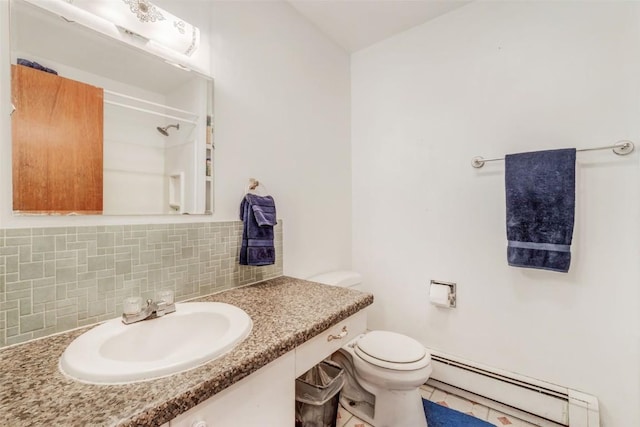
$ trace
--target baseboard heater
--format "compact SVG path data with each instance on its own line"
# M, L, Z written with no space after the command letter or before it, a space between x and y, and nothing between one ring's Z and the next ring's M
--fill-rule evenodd
M564 387L479 364L430 349L432 356L433 372L428 383L445 391L451 391L469 399L522 419L538 422L540 425L578 427L600 427L598 400L593 396Z

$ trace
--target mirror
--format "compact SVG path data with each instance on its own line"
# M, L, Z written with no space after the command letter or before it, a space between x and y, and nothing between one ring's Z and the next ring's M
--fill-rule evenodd
M201 73L172 64L156 56L56 15L22 0L10 0L11 35L12 96L16 109L12 116L12 128L19 129L18 118L26 119L28 133L13 134L14 214L93 214L114 215L211 214L213 210L213 135L212 130L213 80ZM102 140L92 152L79 152L77 147L68 144L71 132L87 126L87 118L78 119L88 108L42 116L32 116L31 109L23 106L29 97L43 105L45 97L53 93L52 106L64 109L74 104L84 105L84 97L75 103L72 98L59 98L61 83L97 89L103 101L97 104L97 129L102 125ZM44 199L61 200L80 187L85 188L92 185L97 188L88 191L101 202L101 209L85 207L82 203L69 209L52 203L45 205L38 204ZM25 84L29 76L59 89L53 90L33 89L39 87L34 83ZM101 182L90 173L100 168L88 164L96 158L101 159ZM29 178L46 172L50 175L34 184ZM66 159L74 159L74 166L61 166ZM58 76L39 69L43 67L55 70ZM88 144L80 136L80 144L85 150ZM25 75L18 78L16 69L24 70ZM50 139L56 132L60 135L58 142ZM28 61L26 65L17 65L19 58ZM56 167L66 173L51 172Z

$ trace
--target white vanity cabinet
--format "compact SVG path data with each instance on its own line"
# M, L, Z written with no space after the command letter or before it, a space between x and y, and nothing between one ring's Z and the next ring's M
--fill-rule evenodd
M300 375L327 357L354 337L366 330L366 311L360 311L335 325L226 389L197 406L182 414L163 427L179 427L279 427L294 426L295 414L295 379Z
M295 352L291 351L202 403L177 417L169 423L170 427L202 427L275 426L293 426L294 410L295 377L293 367L295 363Z
M366 330L366 312L362 310L322 332L315 337L302 344L295 349L295 376L296 378L343 346L349 341Z

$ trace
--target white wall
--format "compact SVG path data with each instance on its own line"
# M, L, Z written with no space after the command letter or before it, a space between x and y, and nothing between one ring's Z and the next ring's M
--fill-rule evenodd
M216 147L214 169L216 188L215 219L238 219L239 204L251 176L263 183L276 200L279 219L284 219L284 274L304 277L326 270L350 266L350 254L350 133L349 56L303 19L285 2L213 2L212 39L215 82L214 106Z
M476 2L352 55L353 267L362 272L376 299L370 315L370 327L391 329L410 334L429 347L475 361L590 393L600 398L602 426L616 427L640 425L640 332L640 191L639 153L620 158L609 151L579 153L577 169L577 204L572 267L568 274L508 267L506 262L504 188L504 162L494 162L477 171L469 165L472 156L500 157L507 153L565 147L587 148L610 144L624 138L640 143L640 6L637 2ZM433 307L427 302L429 279L458 282L458 309L446 310Z

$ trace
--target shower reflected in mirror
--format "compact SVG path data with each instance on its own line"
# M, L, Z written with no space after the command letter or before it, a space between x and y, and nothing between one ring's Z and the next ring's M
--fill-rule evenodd
M157 127L158 132L165 136L169 136L168 129L172 128L176 128L178 131L180 127L179 124L173 124L175 125L170 125L163 127Z

